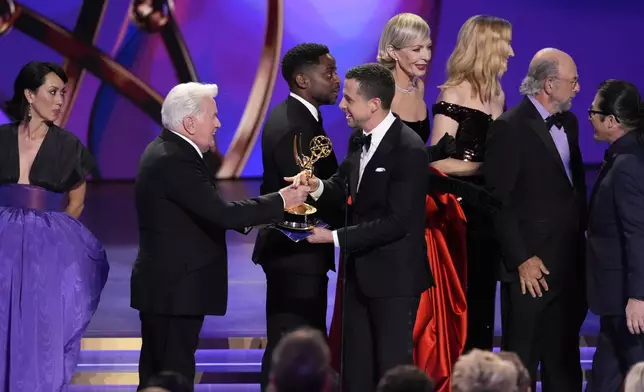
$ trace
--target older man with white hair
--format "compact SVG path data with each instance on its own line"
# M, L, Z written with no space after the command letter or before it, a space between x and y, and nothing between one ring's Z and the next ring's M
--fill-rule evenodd
M204 161L203 154L214 146L213 135L220 126L216 102L217 86L186 82L175 87L168 94L162 106L162 120L164 127L159 136L148 145L141 159L135 189L139 231L139 251L131 275L131 306L140 312L142 344L139 366L140 391L151 376L162 371L174 371L193 381L195 374L195 353L205 315L224 315L227 307L227 252L225 238L225 229L244 230L245 227L282 220L284 209L302 204L308 195L308 189L285 187L278 192L238 202L226 202L220 197L213 174Z
M549 48L540 51L534 56L520 90L525 97L521 103L500 116L489 128L483 170L490 192L503 203L496 224L496 233L502 249L501 302L503 332L502 349L517 353L530 373L534 391L537 369L540 363L543 392L582 390L582 379L578 335L586 313L584 281L584 228L586 216L586 190L583 165L578 139L578 120L569 110L573 98L580 89L576 64L569 55L557 49Z

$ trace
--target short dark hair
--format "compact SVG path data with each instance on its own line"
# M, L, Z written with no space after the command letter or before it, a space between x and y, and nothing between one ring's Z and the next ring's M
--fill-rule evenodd
M329 380L331 375L330 365L330 351L320 331L309 328L302 328L285 335L279 342L273 354L271 375L272 381L277 391L282 392L309 392L322 391Z
M399 365L387 371L380 381L377 388L377 392L432 392L434 389L434 382L427 374L416 367L411 365Z
M169 371L165 371L150 377L144 388L149 388L153 387L162 388L172 392L188 392L192 390L192 380L188 381L184 376L178 373Z
M622 80L610 79L601 83L598 90L599 101L598 104L598 110L608 115L612 115L625 127L631 129L644 125L644 104L641 100L641 96L636 86L629 82Z
M385 67L377 63L369 63L363 65L357 66L350 69L345 75L345 79L351 79L356 81L358 85L358 93L367 99L379 98L382 104L383 110L389 110L395 94L395 83L392 72Z
M294 47L287 51L282 60L281 71L283 77L290 87L294 87L295 75L305 67L320 64L320 57L329 53L328 47L324 45L313 43L302 43Z
M12 99L6 102L6 113L15 120L20 121L24 120L28 113L28 107L29 105L24 93L25 88L34 92L44 84L47 75L51 73L55 74L66 84L68 79L61 66L55 63L47 62L34 61L25 65L20 71L14 82L14 91Z
M502 351L497 353L498 357L513 364L517 371L517 392L526 392L530 390L531 386L531 378L529 373L525 367L523 363L516 353L512 352Z

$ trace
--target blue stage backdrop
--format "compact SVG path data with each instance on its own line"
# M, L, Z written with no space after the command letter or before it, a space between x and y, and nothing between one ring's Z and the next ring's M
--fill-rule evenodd
M426 99L431 106L438 92L435 87L443 82L445 63L455 43L458 30L467 17L477 14L490 14L508 19L514 25L513 44L516 57L510 60L509 69L503 80L509 107L519 102L518 87L534 52L543 47L557 47L570 53L576 60L580 75L581 92L575 99L573 109L580 119L582 151L588 164L601 163L605 146L593 141L586 114L598 83L607 78L625 78L644 89L644 55L640 49L641 22L644 18L644 1L615 0L609 3L598 0L550 0L532 1L510 0L381 0L195 0L176 2L173 10L162 9L146 19L132 17L132 3L125 0L59 0L55 2L16 1L11 27L0 35L0 47L3 57L0 67L0 98L6 100L11 96L13 80L22 65L32 60L47 60L64 64L72 79L72 95L62 124L89 146L99 162L98 179L134 179L141 151L159 132L160 102L171 87L180 81L196 80L219 84L218 102L223 126L217 135L217 149L224 161L220 177L257 177L262 175L261 156L258 139L265 112L287 96L287 88L279 73L279 60L285 51L297 43L314 42L327 44L336 58L341 76L351 66L375 60L379 34L388 19L399 12L414 12L424 17L431 25L435 44L431 69L427 80ZM337 106L322 107L326 127L339 157L344 157L349 130Z

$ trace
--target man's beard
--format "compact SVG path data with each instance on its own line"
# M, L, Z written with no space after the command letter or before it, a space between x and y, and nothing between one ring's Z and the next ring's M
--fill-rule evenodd
M570 98L563 102L558 103L555 107L556 109L555 113L564 112L570 110L572 105L572 98L574 97L570 97ZM551 98L550 97L550 102L554 102L555 100Z
M564 112L570 110L572 105L572 97L560 104L559 105L559 110L560 112Z

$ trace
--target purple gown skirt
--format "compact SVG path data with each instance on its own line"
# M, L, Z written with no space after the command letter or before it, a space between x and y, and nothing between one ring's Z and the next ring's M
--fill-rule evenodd
M104 248L87 228L77 220L60 210L64 195L33 186L11 184L0 186L0 392L44 392L65 391L71 381L78 359L82 336L97 308L102 290L106 282L109 269Z

